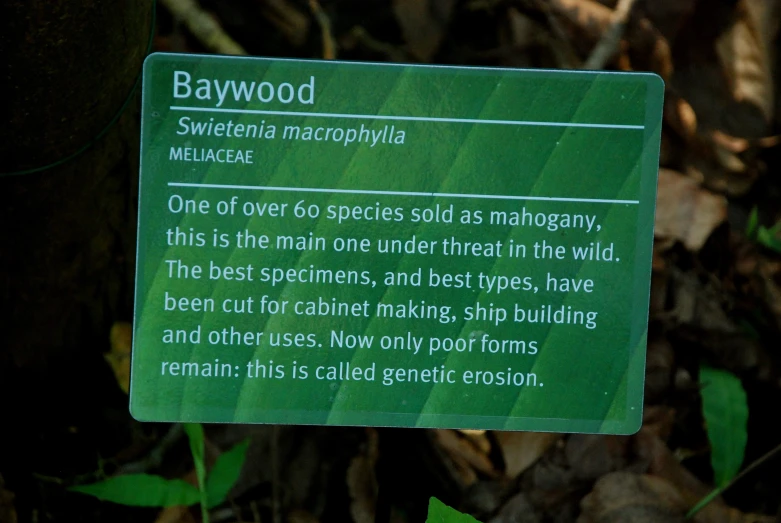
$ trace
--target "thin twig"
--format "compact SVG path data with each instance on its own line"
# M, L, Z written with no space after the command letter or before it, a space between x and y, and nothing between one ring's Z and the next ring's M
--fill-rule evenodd
M236 504L235 500L230 496L228 499L234 518L240 523L244 523L242 515L242 511L240 507Z
M584 69L602 69L616 52L624 33L627 21L636 0L619 0L617 5L611 17L611 24L605 31L583 66Z
M33 472L32 475L35 479L46 482L60 485L64 485L65 481L58 477L41 474Z
M771 459L777 454L781 453L781 444L775 447L753 462L736 476L724 485L713 490L692 508L686 515L686 519L690 519L698 512L744 477L749 473Z
M323 46L323 59L332 60L336 58L336 43L332 31L330 19L321 6L318 0L309 0L309 5L312 12L321 29Z
M183 428L181 424L174 424L149 453L146 457L141 460L125 464L119 467L118 474L123 474L147 472L151 469L158 468L162 462L165 454L169 448L179 441L183 434Z
M257 504L256 500L251 500L250 503L250 508L252 512L253 516L253 523L261 523L261 519L259 510Z
M161 0L162 4L178 19L182 21L193 35L209 50L216 53L234 55L247 55L246 50L228 35L216 20L198 4L197 0Z

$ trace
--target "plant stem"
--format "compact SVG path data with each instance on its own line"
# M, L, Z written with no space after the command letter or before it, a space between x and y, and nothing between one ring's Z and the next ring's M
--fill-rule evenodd
M686 514L685 519L690 519L717 497L731 487L746 475L774 457L781 451L781 443L753 462L736 476L722 486L716 488L702 499Z
M725 490L726 486L724 487L719 487L714 489L697 503L697 504L688 511L684 519L690 519L703 508L707 505L717 497Z
M191 424L185 424L184 427L189 439L191 452L193 459L198 483L198 487L200 495L200 502L202 518L202 523L209 523L208 504L208 494L206 488L206 474L204 454L205 454L205 449L203 429L202 425L195 423Z

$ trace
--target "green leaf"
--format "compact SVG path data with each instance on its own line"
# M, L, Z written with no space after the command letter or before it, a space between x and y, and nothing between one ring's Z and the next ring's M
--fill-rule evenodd
M707 433L711 446L711 459L716 485L721 487L727 484L738 472L743 461L747 437L748 406L745 392L739 379L730 373L725 371L702 366L700 372L701 393L703 406L703 414L706 424Z
M220 456L215 463L207 479L206 486L206 490L208 497L208 508L212 508L222 503L226 498L228 493L238 478L245 460L247 451L249 444L249 440L245 440Z
M754 206L751 211L749 216L747 225L746 230L746 234L749 238L753 238L756 235L759 222L758 214L758 210L757 206Z
M480 523L476 519L469 515L460 512L446 505L436 498L432 496L430 499L428 516L426 522L427 523Z
M101 482L71 487L69 490L94 496L101 500L131 506L158 507L165 507L177 505L191 505L199 501L200 493L195 487L181 480L176 479L168 480L159 476L144 474L132 474L113 477Z
M777 252L781 252L781 238L778 237L779 230L781 230L781 221L777 225L770 229L760 226L757 235L757 241L764 246Z
M759 224L758 210L756 206L751 209L747 224L746 233L748 237L754 239L763 246L777 252L781 252L781 221L778 221L772 228L767 228Z

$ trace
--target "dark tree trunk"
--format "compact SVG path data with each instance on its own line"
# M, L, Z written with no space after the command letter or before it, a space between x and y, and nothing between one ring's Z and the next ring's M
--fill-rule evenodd
M140 73L152 28L152 0L4 0L0 5L0 174L0 254L0 397L5 437L11 433L15 444L6 444L0 453L14 453L11 459L1 459L8 484L17 488L35 487L21 469L60 476L70 472L62 460L77 460L75 449L46 447L47 431L80 430L119 397L106 399L112 377L100 354L107 350L109 328L115 320L131 318L134 257L138 143L138 91L120 117L87 151L60 165L33 174L4 175L57 162L89 143L108 125L126 101ZM20 496L18 508L23 521L26 500Z
M42 365L55 354L83 344L87 339L105 335L108 324L119 314L129 313L120 298L127 297L136 172L138 126L134 99L119 121L88 150L65 164L34 174L0 177L0 309L4 310L2 334L5 355L17 366ZM0 173L13 172L49 164L67 156L89 142L106 127L127 98L139 74L150 33L152 0L92 1L5 0L0 15L6 26L0 34L0 54L5 62L3 100L7 113L0 128Z

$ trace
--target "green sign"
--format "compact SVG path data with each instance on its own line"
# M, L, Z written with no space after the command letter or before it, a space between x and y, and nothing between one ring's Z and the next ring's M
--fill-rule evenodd
M664 84L653 74L496 69L156 54L147 59L144 70L142 148L136 299L130 409L139 420L435 427L622 433L637 431L641 421L654 209Z

